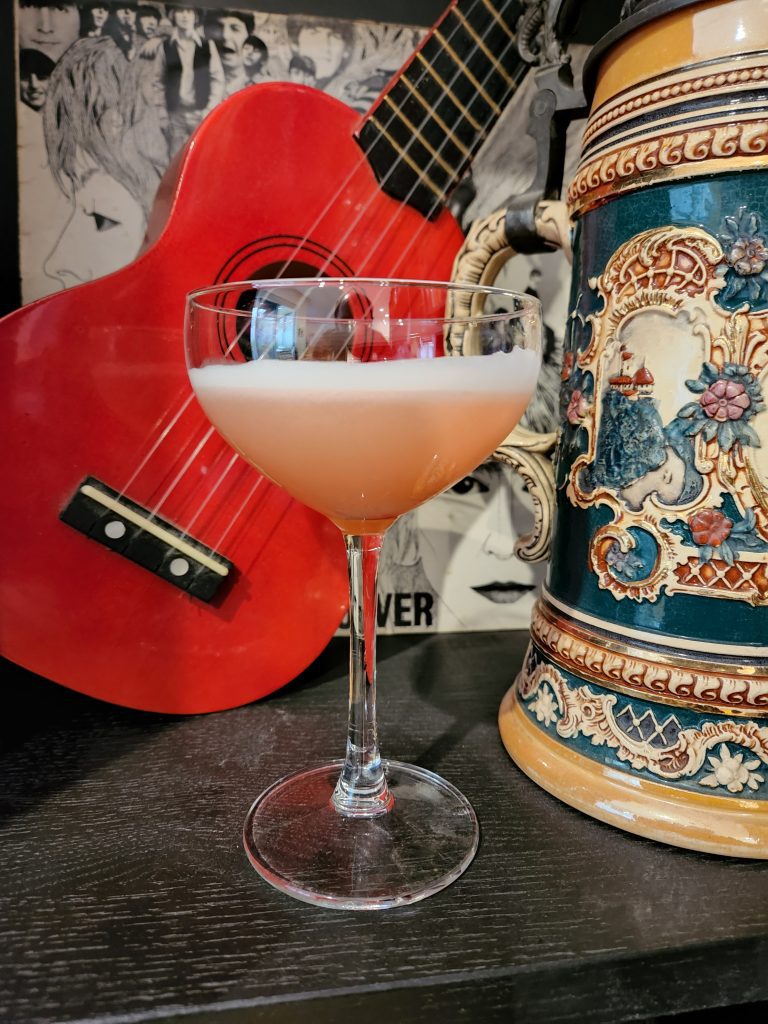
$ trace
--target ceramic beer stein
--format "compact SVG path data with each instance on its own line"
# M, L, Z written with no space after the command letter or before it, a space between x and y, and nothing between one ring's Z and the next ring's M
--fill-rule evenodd
M522 452L512 437L499 456L523 468L539 507L537 533L521 546L529 557L543 554L552 525L548 580L533 615L530 644L523 669L500 707L500 735L513 760L540 786L576 808L621 828L676 845L716 853L768 859L768 230L768 20L763 0L642 4L594 49L585 70L585 89L591 104L578 170L566 196L573 256L572 296L566 337L553 483L543 467L547 441L525 436ZM489 253L503 249L497 225L484 223L469 242ZM554 223L553 208L541 205L538 219Z

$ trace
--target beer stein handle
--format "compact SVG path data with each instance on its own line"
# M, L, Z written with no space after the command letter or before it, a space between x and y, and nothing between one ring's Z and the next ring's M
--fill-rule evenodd
M546 559L549 555L554 507L554 472L551 458L556 442L556 432L538 433L519 426L498 447L492 457L510 466L523 478L533 502L534 526L532 531L517 541L515 551L524 562L535 562ZM506 223L507 211L502 209L474 223L454 262L452 279L457 282L492 284L501 268L515 253L509 243ZM543 200L536 205L535 219L536 231L545 244L541 248L562 248L570 262L570 225L566 204L559 200ZM462 308L462 292L456 295L453 316L470 315L473 311L470 304ZM461 352L461 341L455 333L451 338L451 346Z

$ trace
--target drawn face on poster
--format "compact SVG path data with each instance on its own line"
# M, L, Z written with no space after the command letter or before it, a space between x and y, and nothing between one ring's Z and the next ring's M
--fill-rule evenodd
M82 173L72 184L72 212L44 265L45 272L50 278L59 280L63 288L92 280L118 269L123 265L123 252L138 252L145 232L145 217L141 206L126 188L82 154L80 158Z
M267 45L260 37L251 35L244 41L242 52L245 72L249 79L255 81L266 73L269 56Z
M290 81L300 85L315 86L317 81L317 72L315 63L311 58L297 54L291 58L289 65L288 76Z
M151 157L165 143L150 106L141 104L139 95L130 91L132 66L112 37L81 38L64 53L51 75L43 118L50 172L71 205L69 217L44 261L45 274L61 287L88 281L123 266L126 252L136 253L141 245L148 208L160 177Z
M78 37L80 33L80 14L76 3L42 3L37 0L20 0L18 16L18 33L20 49L36 49L43 53L51 60L55 62Z
M384 547L391 542L394 549L390 559L383 559L380 581L380 619L384 628L398 626L442 630L485 630L527 625L534 595L542 577L542 570L521 562L514 553L517 539L532 528L533 517L520 478L497 462L487 462L441 495L419 507L392 527ZM402 608L415 612L429 606L431 613L417 621L414 615L406 622ZM400 623L393 619L400 607ZM407 604L397 600L405 593Z
M196 7L180 5L169 9L169 15L172 25L184 35L188 35L194 32L198 26L199 19Z
M253 12L254 25L253 34L262 41L268 52L268 61L266 70L270 77L276 80L286 80L288 73L288 67L292 52L286 29L286 19L278 15Z
M125 29L135 30L136 22L136 11L134 7L130 6L123 6L119 5L115 7L115 16L119 24Z
M106 4L95 4L81 9L81 15L83 22L81 25L81 32L85 35L97 35L101 33L108 19L109 14L109 10Z
M137 12L137 29L140 35L144 39L149 39L153 38L157 35L160 24L160 13L158 9L150 7L140 7Z

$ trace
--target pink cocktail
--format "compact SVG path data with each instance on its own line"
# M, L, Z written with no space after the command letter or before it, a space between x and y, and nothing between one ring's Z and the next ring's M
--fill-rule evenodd
M538 375L538 353L520 348L487 356L371 362L253 360L246 363L216 364L189 370L193 387L209 419L239 453L299 500L326 515L347 533L382 533L398 517L466 476L497 446L524 411Z
M378 909L416 901L442 888L463 873L477 849L478 825L468 801L449 783L425 769L380 759L375 720L375 621L377 560L386 529L401 515L465 477L498 446L518 422L535 387L540 361L540 318L537 300L492 288L431 283L343 279L238 283L204 290L190 296L185 336L190 379L206 415L235 450L293 497L327 516L344 534L349 562L351 643L349 727L345 760L291 775L266 790L253 804L245 823L245 848L253 865L269 883L307 902L350 909ZM451 315L455 307L472 309L464 316ZM446 354L461 346L463 357Z

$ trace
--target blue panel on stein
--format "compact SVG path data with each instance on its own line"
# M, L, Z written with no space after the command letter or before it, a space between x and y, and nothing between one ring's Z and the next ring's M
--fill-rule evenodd
M584 214L575 231L574 275L561 396L561 436L556 459L557 502L548 588L555 600L599 622L602 628L663 634L684 645L689 640L729 646L735 654L768 654L768 460L758 434L768 436L765 403L768 355L768 172L752 170L647 187L630 195L620 195Z

